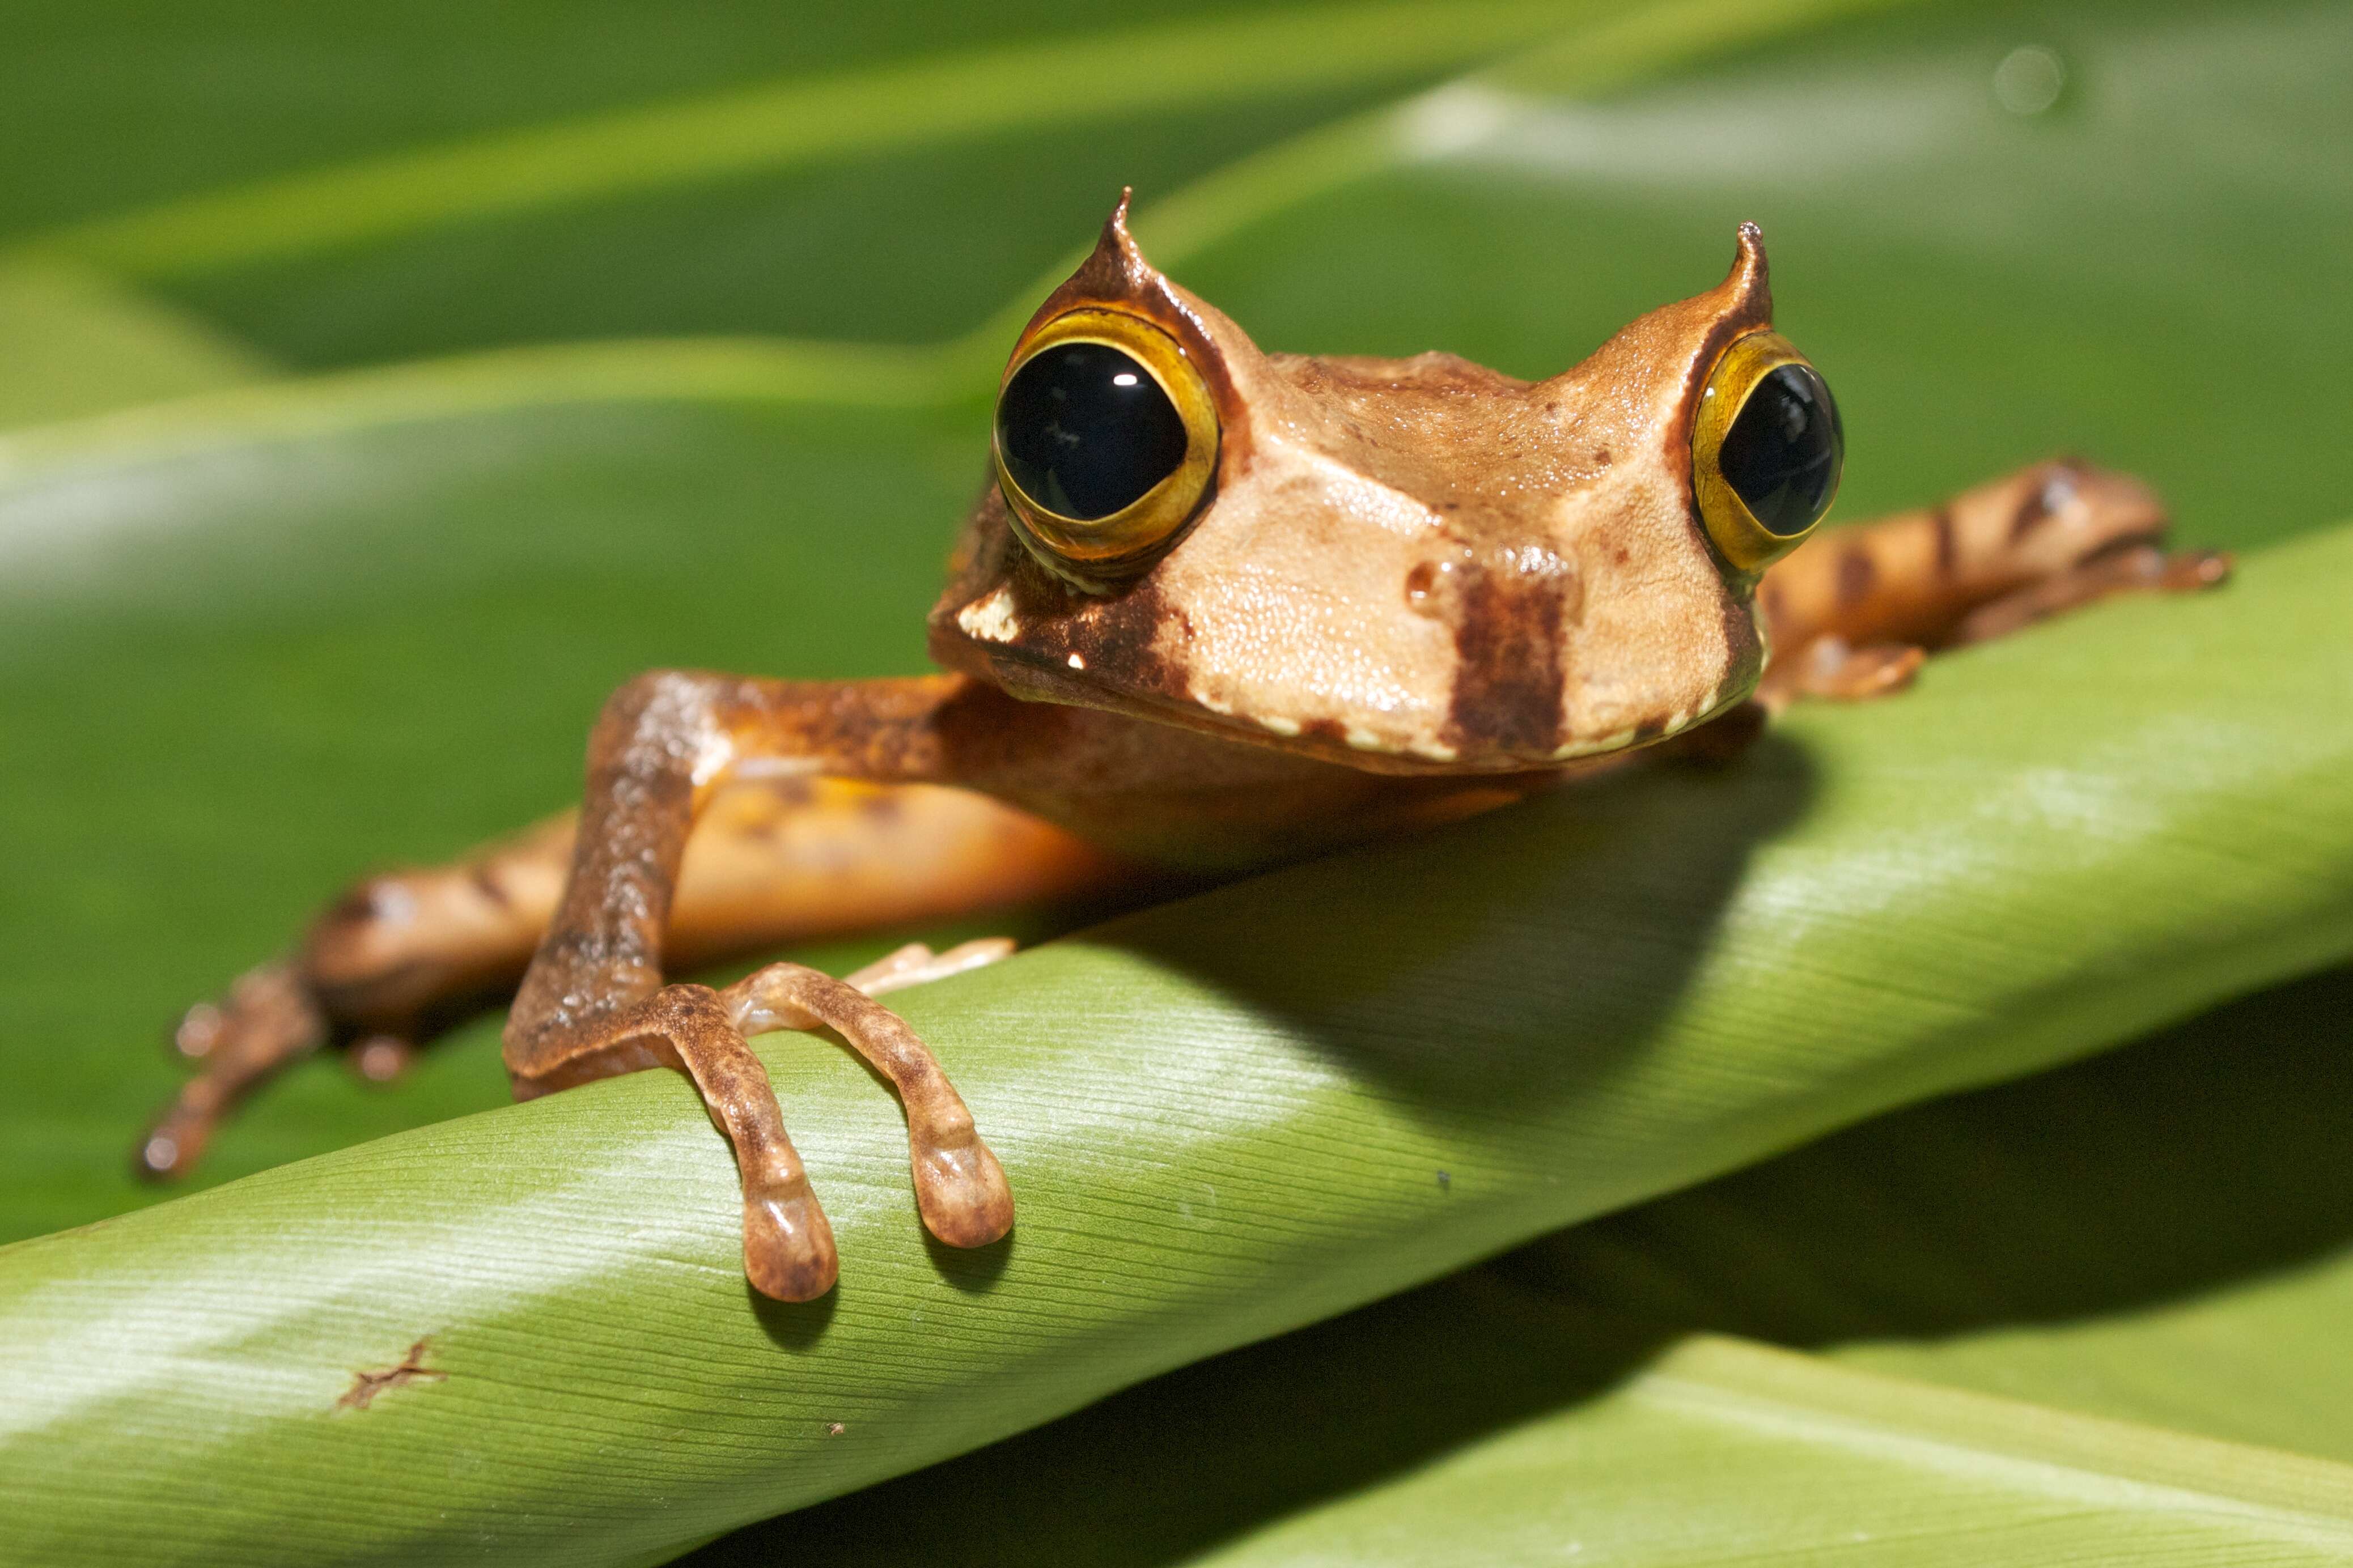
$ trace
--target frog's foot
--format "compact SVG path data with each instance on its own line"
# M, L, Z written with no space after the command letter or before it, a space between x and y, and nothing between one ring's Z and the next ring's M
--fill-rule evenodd
M1767 569L1756 601L1777 656L1760 685L1759 698L1778 709L1800 695L1852 700L1899 690L1918 669L1922 652L1984 641L2119 593L2200 591L2227 579L2230 558L2209 551L2165 551L2166 510L2154 491L2137 479L2064 458L2034 465L1961 493L1936 507L1904 512L1822 535Z
M222 1003L201 1003L189 1009L172 1036L176 1050L200 1066L139 1143L133 1167L146 1178L165 1179L183 1175L199 1156L215 1128L247 1093L287 1065L315 1051L327 1038L328 1022L314 995L292 965L282 962L263 965L238 978Z
M2125 535L2066 565L2058 566L2005 591L1972 597L1955 586L1947 611L1911 616L1909 630L1895 637L1872 629L1870 616L1859 616L1862 628L1820 627L1786 612L1789 600L1821 586L1793 574L1781 580L1779 630L1793 646L1768 667L1755 696L1776 714L1799 697L1854 701L1891 694L1910 686L1931 650L1991 640L2050 617L2122 594L2197 592L2227 581L2232 563L2227 554L2200 550L2168 552L2146 535ZM1945 513L1902 517L1853 531L1843 554L1818 558L1836 563L1903 558L1907 546L1917 555L1926 549L1916 537ZM1841 574L1857 584L1863 601L1883 574L1876 568ZM2146 498L2137 483L2108 476L2109 487Z
M1950 641L1955 645L1981 642L2010 634L2037 621L2118 594L2200 592L2227 581L2233 563L2228 553L2200 550L2167 552L2155 543L2137 542L2091 557L2080 563L1976 608L1959 622Z
M839 1272L833 1234L785 1128L769 1079L717 993L699 984L671 984L607 1015L509 1039L507 1059L517 1100L528 1100L597 1079L663 1065L683 1070L693 1081L712 1120L733 1148L742 1183L744 1268L753 1286L775 1299L796 1301L810 1300L831 1289Z
M781 1029L835 1031L894 1085L903 1103L908 1126L910 1158L918 1205L925 1226L942 1241L961 1247L985 1247L1005 1236L1013 1223L1013 1200L1001 1166L977 1133L970 1111L934 1057L902 1018L871 1000L871 994L993 963L1011 951L1011 942L995 938L935 953L913 944L843 981L789 962L770 964L718 994L718 1001L744 1037Z
M593 1079L660 1066L678 1068L694 1081L712 1121L734 1149L744 1194L744 1267L754 1287L775 1299L799 1302L822 1295L835 1284L839 1266L832 1231L783 1122L771 1081L745 1037L778 1029L833 1029L893 1082L905 1107L916 1195L923 1224L944 1242L959 1247L984 1246L1004 1236L1013 1222L1013 1199L998 1162L978 1136L969 1111L938 1064L906 1024L852 984L799 965L783 962L766 966L721 993L695 984L671 984L596 1023L511 1040L509 1060L518 1098L529 1099ZM860 974L880 990L973 967L1009 951L1010 943L988 942L934 954L921 946L901 950Z
M1776 660L1758 685L1756 700L1776 714L1799 697L1841 700L1862 700L1899 692L1910 685L1927 657L1926 649L1911 643L1880 642L1853 646L1834 632L1815 638L1786 660Z

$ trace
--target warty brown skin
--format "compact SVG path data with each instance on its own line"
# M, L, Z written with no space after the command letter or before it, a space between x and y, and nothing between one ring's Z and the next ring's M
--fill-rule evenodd
M722 992L668 979L679 968L735 952L1046 899L1136 888L1171 868L1219 877L1483 810L1602 767L1726 714L1899 689L1931 648L1981 638L2112 592L2206 586L2224 573L2221 557L2162 552L2163 512L2138 482L2073 462L2042 463L1927 510L1827 534L1758 574L1729 568L1710 543L1692 498L1692 408L1726 342L1771 322L1762 240L1746 225L1724 285L1639 320L1562 376L1527 384L1442 353L1396 361L1264 354L1227 318L1150 268L1125 231L1124 202L1095 251L1023 335L1077 305L1130 311L1176 338L1216 399L1221 437L1213 486L1188 525L1134 573L1081 587L1029 552L993 486L970 514L929 629L944 676L801 683L690 671L655 671L615 693L591 737L584 807L448 867L374 878L325 911L295 957L258 970L182 1023L180 1047L205 1064L141 1149L151 1173L183 1171L240 1093L332 1037L353 1040L361 1069L384 1077L459 1005L522 980L506 1030L506 1064L521 1098L655 1065L686 1072L735 1153L743 1183L746 1276L767 1295L806 1300L834 1283L836 1249L749 1034L831 1028L891 1079L907 1107L912 1169L924 1225L952 1246L988 1245L1013 1223L1010 1187L944 1072L903 1022L871 997L1000 956L1010 944L906 950L843 980L779 963ZM1744 719L1689 737L1753 734Z

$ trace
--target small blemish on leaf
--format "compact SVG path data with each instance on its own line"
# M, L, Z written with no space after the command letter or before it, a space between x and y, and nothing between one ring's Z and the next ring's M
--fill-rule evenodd
M1451 1172L1440 1170L1436 1173L1437 1186L1443 1192L1451 1190Z
M829 1437L842 1436L846 1431L846 1424L839 1421L827 1423L826 1435Z
M336 1402L336 1408L367 1408L377 1395L388 1389L417 1381L447 1381L448 1373L425 1366L423 1358L429 1347L429 1337L421 1337L414 1342L400 1363L380 1371L362 1370L355 1373L353 1384Z

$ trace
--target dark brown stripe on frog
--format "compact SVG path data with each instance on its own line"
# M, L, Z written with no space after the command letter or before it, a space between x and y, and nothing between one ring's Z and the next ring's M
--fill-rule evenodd
M1957 542L1956 525L1949 507L1941 505L1935 509L1931 519L1935 538L1935 552L1936 569L1939 580L1948 580L1955 574L1957 565Z
M1527 757L1546 757L1560 743L1562 692L1561 643L1567 595L1576 580L1567 575L1527 575L1472 567L1456 605L1455 642L1459 663L1451 695L1446 739L1465 752L1501 752Z
M1165 601L1148 576L1110 598L1082 601L1074 613L1036 624L1026 621L1015 645L1031 656L1042 654L1050 668L1062 668L1071 653L1079 654L1090 682L1122 688L1135 693L1182 700L1187 698L1190 683L1182 651L1193 637L1189 619Z
M375 882L372 880L348 889L319 916L318 924L322 928L362 923L378 917L381 912Z
M470 878L471 884L491 904L501 909L510 908L512 903L510 897L486 865L477 863L470 868Z
M1837 575L1837 591L1841 607L1852 607L1868 597L1876 583L1877 568L1868 547L1859 543L1846 545L1841 553Z
M2008 531L2008 540L2016 544L2052 514L2043 502L2047 486L2036 484L2030 487L2019 504Z
M1304 738L1323 742L1336 751L1346 746L1346 727L1338 720L1327 718L1315 718L1304 721L1302 732Z

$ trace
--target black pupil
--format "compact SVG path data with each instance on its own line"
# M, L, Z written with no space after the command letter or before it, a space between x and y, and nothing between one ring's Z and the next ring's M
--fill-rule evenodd
M1178 468L1187 454L1187 434L1183 419L1157 381L1134 358L1107 344L1075 341L1046 348L1023 364L1000 394L996 418L998 448L1009 475L1029 498L1058 515L1083 521L1104 518L1131 505Z
M1804 532L1820 519L1837 486L1842 460L1843 435L1835 404L1823 379L1809 366L1788 363L1774 369L1756 386L1722 442L1718 464L1725 479L1767 531L1785 538Z

